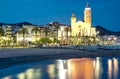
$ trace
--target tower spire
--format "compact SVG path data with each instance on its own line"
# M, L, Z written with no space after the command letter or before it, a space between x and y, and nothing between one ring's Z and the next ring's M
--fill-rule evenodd
M72 16L73 17L75 17L75 13L73 11Z
M86 7L90 7L89 2L87 2Z
M86 6L84 10L84 21L87 23L91 23L91 9L88 2L87 2Z

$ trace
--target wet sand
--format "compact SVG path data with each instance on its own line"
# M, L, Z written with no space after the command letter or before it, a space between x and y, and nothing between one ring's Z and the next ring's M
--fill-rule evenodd
M65 49L49 48L51 49L47 48L15 48L15 49L13 48L11 49L0 49L0 69L15 65L24 63L33 62L39 61L41 60L56 59L65 59L72 58L87 57L94 57L109 56L120 56L120 50L105 50L89 51L80 50L70 49Z

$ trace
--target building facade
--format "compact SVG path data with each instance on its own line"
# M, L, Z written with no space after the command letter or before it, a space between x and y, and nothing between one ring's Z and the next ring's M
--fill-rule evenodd
M93 26L92 28L92 22L91 9L88 3L87 4L84 10L84 21L77 21L77 19L74 13L72 13L71 22L71 27L72 31L71 32L71 36L96 36L96 30Z

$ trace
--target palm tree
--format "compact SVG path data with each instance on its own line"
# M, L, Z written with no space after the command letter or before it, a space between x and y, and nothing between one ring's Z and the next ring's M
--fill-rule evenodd
M58 22L54 22L53 26L55 26L55 31L57 31L57 39L58 41L58 30L60 27L59 28L59 23ZM59 42L57 42L57 43L58 43Z
M54 36L54 31L52 29L50 32L50 37L53 38L54 38L55 34Z
M43 31L40 27L39 29L40 37L41 39L41 34Z
M35 34L36 40L37 38L38 32L40 32L40 31L39 27L35 27L31 30L36 33Z
M68 35L69 27L66 27L65 30L67 34L66 37L67 35L67 45L68 43Z
M45 33L45 37L46 39L48 38L48 34L50 31L50 29L48 27L48 26L44 28L43 32ZM49 42L46 40L46 44Z
M49 28L47 27L45 27L44 34L45 32L45 37L47 37L49 32L50 32Z
M23 44L25 41L25 35L28 34L28 29L24 27L22 27L19 32L20 33L22 33L23 40Z
M5 33L2 27L0 29L0 40L1 38L1 37L5 35ZM4 41L5 41L5 40L4 39Z
M0 30L0 36L4 36L4 32L5 33L3 29L1 27Z

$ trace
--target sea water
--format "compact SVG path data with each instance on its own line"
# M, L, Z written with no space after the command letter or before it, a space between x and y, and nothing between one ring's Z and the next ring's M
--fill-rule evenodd
M15 65L17 66L12 66L8 68L2 69L0 71L0 79L120 79L120 57L96 57L92 58L77 58L67 59L49 60L45 60L37 62L23 64Z

